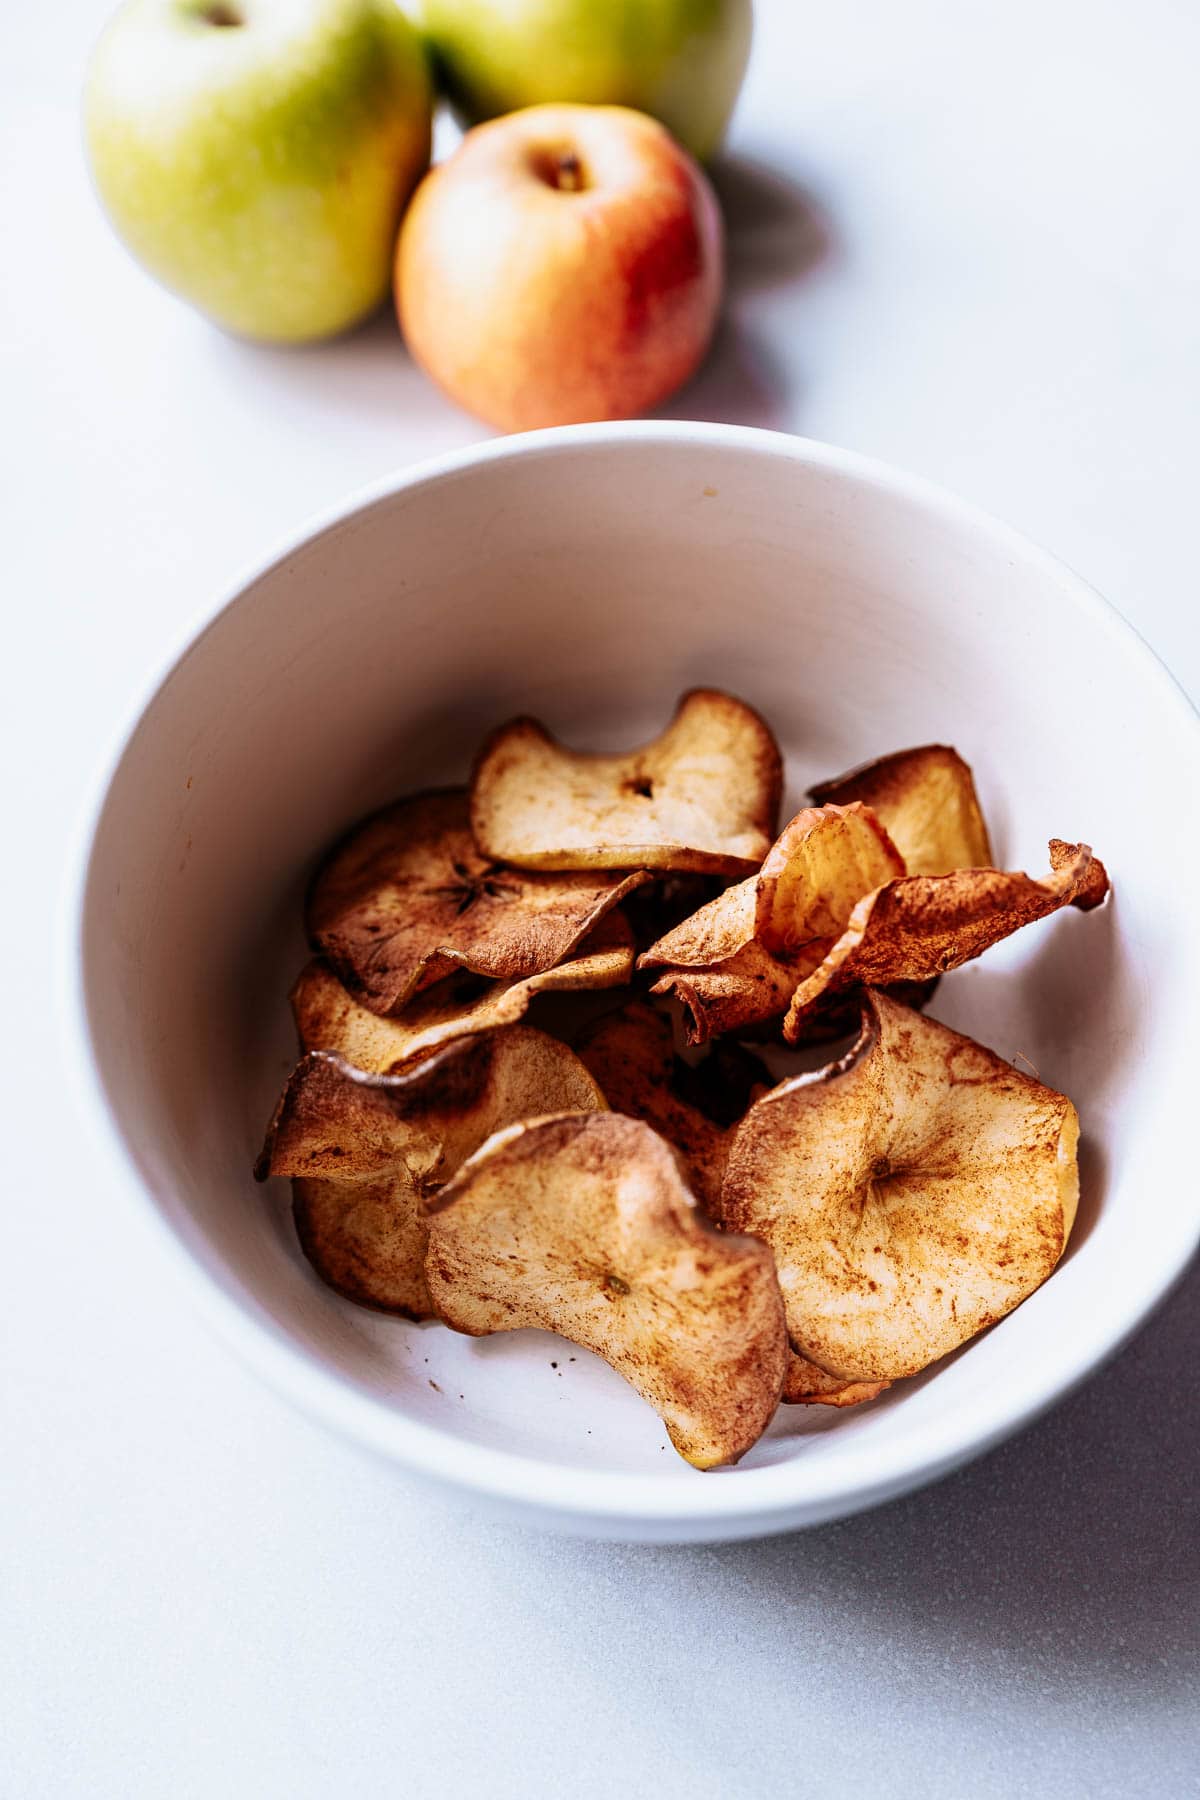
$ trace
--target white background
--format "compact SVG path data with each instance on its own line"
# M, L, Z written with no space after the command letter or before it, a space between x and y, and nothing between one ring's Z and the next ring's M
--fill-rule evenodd
M63 852L87 781L150 674L244 566L346 491L400 464L483 435L422 382L386 318L333 348L284 355L227 342L138 274L110 236L89 195L78 147L77 87L105 0L6 10L0 77L3 593L4 1101L0 1491L0 1793L15 1796L687 1796L1176 1796L1200 1791L1200 1470L1195 1342L1196 1272L1120 1361L1035 1430L934 1490L846 1524L755 1546L657 1551L560 1542L464 1514L294 1417L202 1333L90 1161L59 1066L50 1002ZM757 48L732 137L731 307L716 356L671 412L781 426L882 455L947 483L1023 528L1096 581L1197 693L1197 420L1200 416L1200 14L1184 0L862 0L843 6L760 0ZM1071 669L1062 669L1062 734L1073 731Z

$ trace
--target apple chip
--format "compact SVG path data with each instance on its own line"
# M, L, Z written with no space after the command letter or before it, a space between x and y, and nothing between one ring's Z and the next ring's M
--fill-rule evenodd
M778 1404L788 1350L782 1307L770 1252L759 1239L720 1233L703 1219L671 1148L644 1123L619 1115L574 1113L545 1118L496 1134L430 1204L426 1274L433 1302L445 1322L472 1335L534 1327L553 1330L603 1357L657 1409L679 1454L701 1469L735 1461L758 1439Z
M537 994L612 988L628 983L633 969L632 933L620 914L610 914L579 948L578 955L550 970L515 982L489 982L463 972L440 981L416 996L399 1016L381 1016L355 1002L325 962L315 959L304 968L292 991L291 999L302 1050L322 1049L333 1052L364 1071L385 1075L456 1039L474 1036L519 1022Z
M653 996L675 999L682 1007L688 1044L699 1046L728 1033L747 1036L753 1041L768 1041L778 1033L781 1017L787 1012L798 980L795 967L751 943L726 962L709 969L669 970L648 989ZM811 1046L845 1036L856 1028L859 1015L857 991L840 991L814 1005L797 1024L791 1044ZM926 981L889 983L882 991L904 1004L923 1009L937 987L937 976Z
M796 986L784 1025L784 1039L794 1043L802 1037L811 1014L843 990L856 986L885 987L898 982L921 982L960 966L1013 932L1069 904L1086 911L1101 903L1108 890L1107 872L1088 847L1055 839L1049 844L1052 872L1040 881L1020 872L968 868L937 876L907 876L890 882L858 901L843 932L814 971Z
M329 1286L357 1303L415 1318L429 1317L433 1311L423 1271L427 1237L423 1203L494 1130L526 1116L568 1107L578 1111L605 1107L603 1094L571 1050L545 1034L520 1026L494 1033L466 1050L458 1045L397 1076L369 1075L322 1051L305 1055L291 1076L272 1121L255 1174L293 1177L296 1230L307 1258Z
M725 890L729 878L688 873L657 872L650 882L636 890L622 904L621 913L629 919L638 952L644 951Z
M690 1042L699 1043L716 1034L747 1029L785 1012L799 983L816 968L844 928L859 898L905 872L902 858L868 807L857 804L805 809L792 819L769 852L759 873L729 888L657 942L639 958L639 969L665 969L651 991L675 996L687 1011Z
M784 956L811 955L812 946L837 937L861 896L906 871L903 858L871 808L856 802L846 806L831 805L801 810L785 829L768 854L755 883L755 938L767 949Z
M292 1183L294 1228L303 1253L321 1280L336 1293L362 1306L419 1321L434 1316L423 1273L426 1230L416 1189L404 1171L367 1180L294 1177Z
M592 1024L576 1044L576 1052L601 1087L613 1111L646 1121L678 1150L688 1168L694 1190L707 1207L718 1198L732 1130L757 1095L771 1086L771 1077L761 1061L736 1046L719 1046L695 1070L675 1055L670 1018L642 1002L636 1001Z
M649 988L652 995L677 999L683 1010L688 1043L697 1047L725 1033L759 1033L768 1022L777 1020L786 1012L798 980L795 969L752 942L725 961L707 968L667 968Z
M852 1051L823 1070L782 1083L752 1106L732 1145L720 1203L725 1225L760 1235L775 1253L792 1346L800 1355L843 1383L881 1383L916 1373L1003 1316L1030 1294L1053 1270L1069 1237L1078 1200L1077 1117L1069 1099L1021 1073L983 1046L870 991L863 999L863 1029Z
M505 868L477 850L471 834L466 790L453 789L419 794L379 812L357 827L333 852L316 877L309 895L306 921L310 937L357 1001L376 1013L398 1012L419 991L460 968L491 979L520 979L549 970L564 960L627 893L648 878L640 871L623 876L606 872L541 874Z
M780 750L764 721L748 705L718 690L696 689L683 696L671 723L655 741L621 756L568 751L535 720L520 717L499 729L486 744L476 764L471 789L471 824L482 853L531 870L649 869L737 875L757 867L771 845L783 781Z
M809 791L815 804L862 802L871 808L900 852L909 875L937 875L957 869L986 867L992 865L991 845L969 765L949 746L931 745L898 752L862 765L844 775L816 785Z
M791 1351L786 1369L782 1399L784 1403L825 1405L841 1408L861 1404L876 1398L890 1386L890 1382L846 1382L842 1378L828 1374L803 1357Z

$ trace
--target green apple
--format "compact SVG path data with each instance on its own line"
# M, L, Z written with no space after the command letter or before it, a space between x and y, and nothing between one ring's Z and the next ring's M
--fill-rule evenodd
M423 45L394 0L126 0L93 52L85 93L85 133L95 185L120 237L152 274L231 332L261 340L298 343L338 333L374 310L388 294L395 239L402 211L430 156L431 86Z
M752 0L424 0L423 21L448 93L456 108L472 123L543 101L625 105L656 116L693 155L705 160L718 148L746 70L752 27Z

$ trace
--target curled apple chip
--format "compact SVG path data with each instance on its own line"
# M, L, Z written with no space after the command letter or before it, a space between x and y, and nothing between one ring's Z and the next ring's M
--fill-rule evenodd
M829 1374L793 1351L789 1355L782 1396L783 1402L789 1404L816 1404L841 1408L862 1404L876 1398L891 1385L889 1381L867 1382L846 1382L842 1378Z
M704 1221L670 1147L643 1122L615 1114L571 1113L536 1120L494 1135L430 1204L426 1275L438 1315L458 1330L475 1335L532 1327L553 1330L603 1357L658 1411L679 1454L701 1469L735 1461L760 1437L780 1398L787 1352L783 1313L770 1252L759 1239L721 1233Z
M669 969L648 989L653 996L676 999L682 1009L688 1043L697 1047L728 1033L744 1035L757 1042L771 1039L790 1006L799 978L794 965L751 943L725 962L706 969ZM797 1022L790 1043L810 1046L845 1036L856 1027L859 1012L856 991L839 991L813 1005ZM938 976L922 981L888 983L883 992L907 1005L923 1009L937 986Z
M762 946L780 955L804 958L813 954L813 947L837 937L861 896L906 871L903 858L871 808L855 802L804 809L790 822L768 854L755 883L755 937Z
M406 1173L400 1172L362 1180L298 1177L292 1178L292 1209L296 1235L305 1256L320 1279L337 1294L367 1308L419 1321L434 1316L424 1277L425 1226L418 1194Z
M301 1245L317 1273L336 1291L363 1305L416 1318L433 1314L423 1268L428 1237L423 1204L494 1131L526 1116L568 1107L578 1111L605 1107L604 1095L568 1047L538 1031L519 1026L496 1032L465 1049L457 1045L396 1076L370 1075L325 1052L308 1053L296 1067L279 1102L255 1174L292 1177L294 1185L294 1216Z
M1077 1116L1069 1099L1021 1073L983 1046L870 991L863 998L863 1029L852 1051L823 1070L782 1083L752 1106L731 1147L720 1203L722 1220L732 1229L760 1234L775 1253L792 1346L804 1358L844 1383L880 1383L916 1373L1012 1310L1051 1273L1068 1240L1078 1201Z
M930 745L897 752L864 764L839 777L815 785L809 793L816 804L864 802L874 812L904 860L907 874L936 875L958 869L990 867L992 852L971 769L951 746Z
M868 806L856 803L805 809L789 822L755 875L726 890L650 947L639 959L639 969L665 969L651 991L675 996L686 1010L690 1042L699 1043L719 1033L748 1029L785 1012L799 983L815 969L844 928L859 898L905 872L899 853Z
M667 966L701 968L712 967L728 960L755 940L758 876L751 876L725 889L682 920L650 946L638 959L638 967L645 969Z
M315 959L304 968L292 991L291 1002L302 1049L331 1051L367 1073L388 1074L456 1039L471 1037L519 1022L537 994L612 988L626 984L632 975L634 957L632 932L619 913L609 914L569 960L551 969L515 982L490 982L466 973L447 977L417 995L400 1015L382 1016L355 1002L325 962Z
M620 756L577 752L564 748L535 720L521 717L500 728L487 742L476 764L471 788L471 824L484 855L532 870L645 869L743 875L758 866L769 847L775 826L782 785L782 761L777 743L763 720L745 703L717 690L697 689L684 695L670 724L655 741Z
M799 976L790 965L751 942L726 960L710 967L666 968L648 990L655 996L677 999L683 1010L688 1043L698 1047L725 1033L760 1033L763 1027L786 1013Z
M374 815L354 830L333 852L318 873L309 894L306 919L309 936L356 1000L378 1014L400 1011L417 992L461 968L491 979L520 979L549 970L567 958L622 898L647 878L640 870L624 876L601 871L547 874L504 868L475 848L465 789L420 793Z
M707 1207L718 1199L732 1130L755 1098L772 1084L764 1064L738 1046L718 1046L698 1068L692 1068L675 1055L670 1018L639 1000L594 1022L579 1038L575 1050L603 1091L613 1111L645 1121L677 1149L686 1164L696 1194Z
M903 876L866 895L855 906L846 927L813 972L800 982L792 996L784 1026L784 1039L794 1043L802 1037L811 1014L843 990L857 986L886 987L899 982L921 982L956 968L1022 927L1069 905L1088 911L1102 902L1109 888L1107 872L1088 846L1055 839L1050 842L1051 874L1039 880L1024 873L981 868L956 870L941 876Z

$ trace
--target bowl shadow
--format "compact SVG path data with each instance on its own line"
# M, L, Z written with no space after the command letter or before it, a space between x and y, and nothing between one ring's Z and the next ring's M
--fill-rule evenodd
M783 1604L822 1581L873 1619L884 1637L936 1634L943 1643L1000 1652L1061 1682L1066 1668L1111 1668L1116 1676L1190 1687L1200 1675L1200 1636L1194 1627L1200 1606L1200 1398L1190 1376L1196 1307L1200 1304L1200 1264L1194 1263L1164 1307L1123 1356L1042 1422L987 1457L933 1487L868 1515L758 1545L724 1546L711 1553L749 1582L760 1583Z
M1195 1692L1200 1666L1200 1398L1190 1375L1200 1280L1199 1260L1124 1354L1042 1420L1006 1444L931 1487L845 1521L753 1542L669 1548L601 1543L575 1547L611 1614L604 1628L619 1636L631 1606L644 1619L662 1599L702 1636L711 1630L715 1606L724 1636L736 1643L770 1617L771 1659L756 1678L769 1680L783 1721L811 1691L813 1639L834 1630L882 1665L908 1668L908 1678L961 1697L963 1681L1024 1682L1050 1701L1074 1707L1083 1687L1102 1707L1143 1697L1148 1705ZM526 1528L502 1528L511 1579L524 1583L548 1555L547 1541ZM575 1584L557 1619L550 1608L544 1623L572 1642L578 1628ZM661 1671L668 1686L678 1677L684 1712L694 1699L686 1672Z

